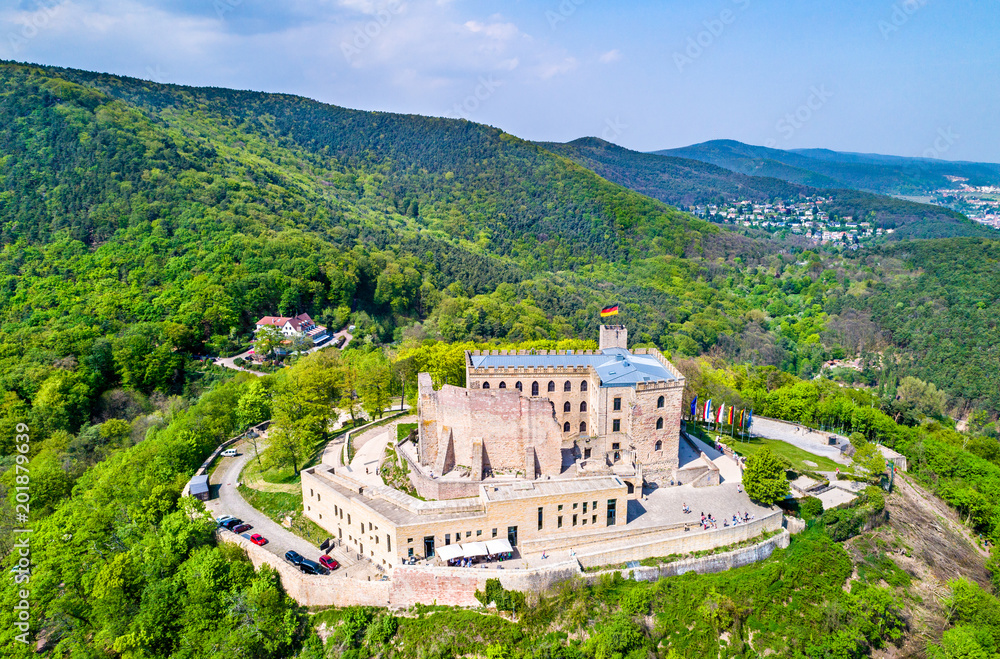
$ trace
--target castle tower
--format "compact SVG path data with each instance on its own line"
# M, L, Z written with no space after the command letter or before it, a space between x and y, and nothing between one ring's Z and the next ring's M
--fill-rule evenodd
M599 348L603 351L607 349L616 348L627 349L627 342L628 332L624 325L601 325L600 330Z

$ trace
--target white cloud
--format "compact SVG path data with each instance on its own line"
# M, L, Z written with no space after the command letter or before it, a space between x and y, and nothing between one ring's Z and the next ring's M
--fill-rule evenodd
M618 49L613 49L602 54L599 59L600 63L608 64L616 62L621 60L622 56Z

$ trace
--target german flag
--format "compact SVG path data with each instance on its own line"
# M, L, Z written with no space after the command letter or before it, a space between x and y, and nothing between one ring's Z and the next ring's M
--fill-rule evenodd
M618 315L619 311L619 305L616 305L605 307L601 310L601 318L616 315Z

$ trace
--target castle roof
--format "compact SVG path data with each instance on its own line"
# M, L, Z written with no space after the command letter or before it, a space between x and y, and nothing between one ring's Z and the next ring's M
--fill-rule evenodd
M634 354L623 348L609 348L595 353L539 354L470 354L471 363L474 368L571 368L577 366L592 367L600 377L600 387L627 387L646 382L656 382L677 381L677 376L669 371L653 354Z

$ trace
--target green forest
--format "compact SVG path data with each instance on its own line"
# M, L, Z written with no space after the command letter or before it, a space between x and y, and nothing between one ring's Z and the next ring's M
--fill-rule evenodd
M323 649L311 629L319 619L287 598L275 574L255 571L245 557L214 543L212 528L179 493L198 465L222 441L272 414L283 431L269 458L300 468L325 434L331 406L378 409L402 381L411 396L417 371L429 370L438 382L460 382L462 350L469 346L583 347L595 339L600 307L618 302L636 345L656 345L688 369L691 392L750 403L770 415L826 425L835 420L912 457L916 477L994 541L998 538L998 317L1000 243L974 238L900 242L858 255L805 251L730 233L613 182L540 146L472 122L349 110L286 95L179 87L79 71L0 62L0 488L0 552L7 570L16 565L18 466L31 473L32 632L51 656L455 656L697 656L706 651L705 629L727 635L739 657L751 632L765 647L794 656L859 656L900 639L895 616L904 595L877 582L844 590L852 561L822 523L764 565L745 569L745 588L720 575L652 585L619 582L572 588L533 605L521 625L466 612L431 611L400 618L363 610L326 613L338 636ZM352 350L303 358L263 379L213 367L203 357L235 354L247 348L258 317L303 312L334 329L356 325ZM1000 632L970 630L967 622L997 615L994 596L958 581L951 596L965 599L935 645L973 643L994 653ZM6 579L0 597L0 655L27 656L13 640L18 589ZM839 581L782 586L782 577L819 559ZM800 618L757 597L827 601ZM800 644L789 648L773 630L801 625ZM677 596L707 602L705 610L673 611ZM304 391L314 395L309 414L290 413ZM826 368L829 359L858 358L858 369ZM826 647L830 619L846 631ZM482 632L463 638L453 631L474 623ZM428 638L450 639L419 655Z

